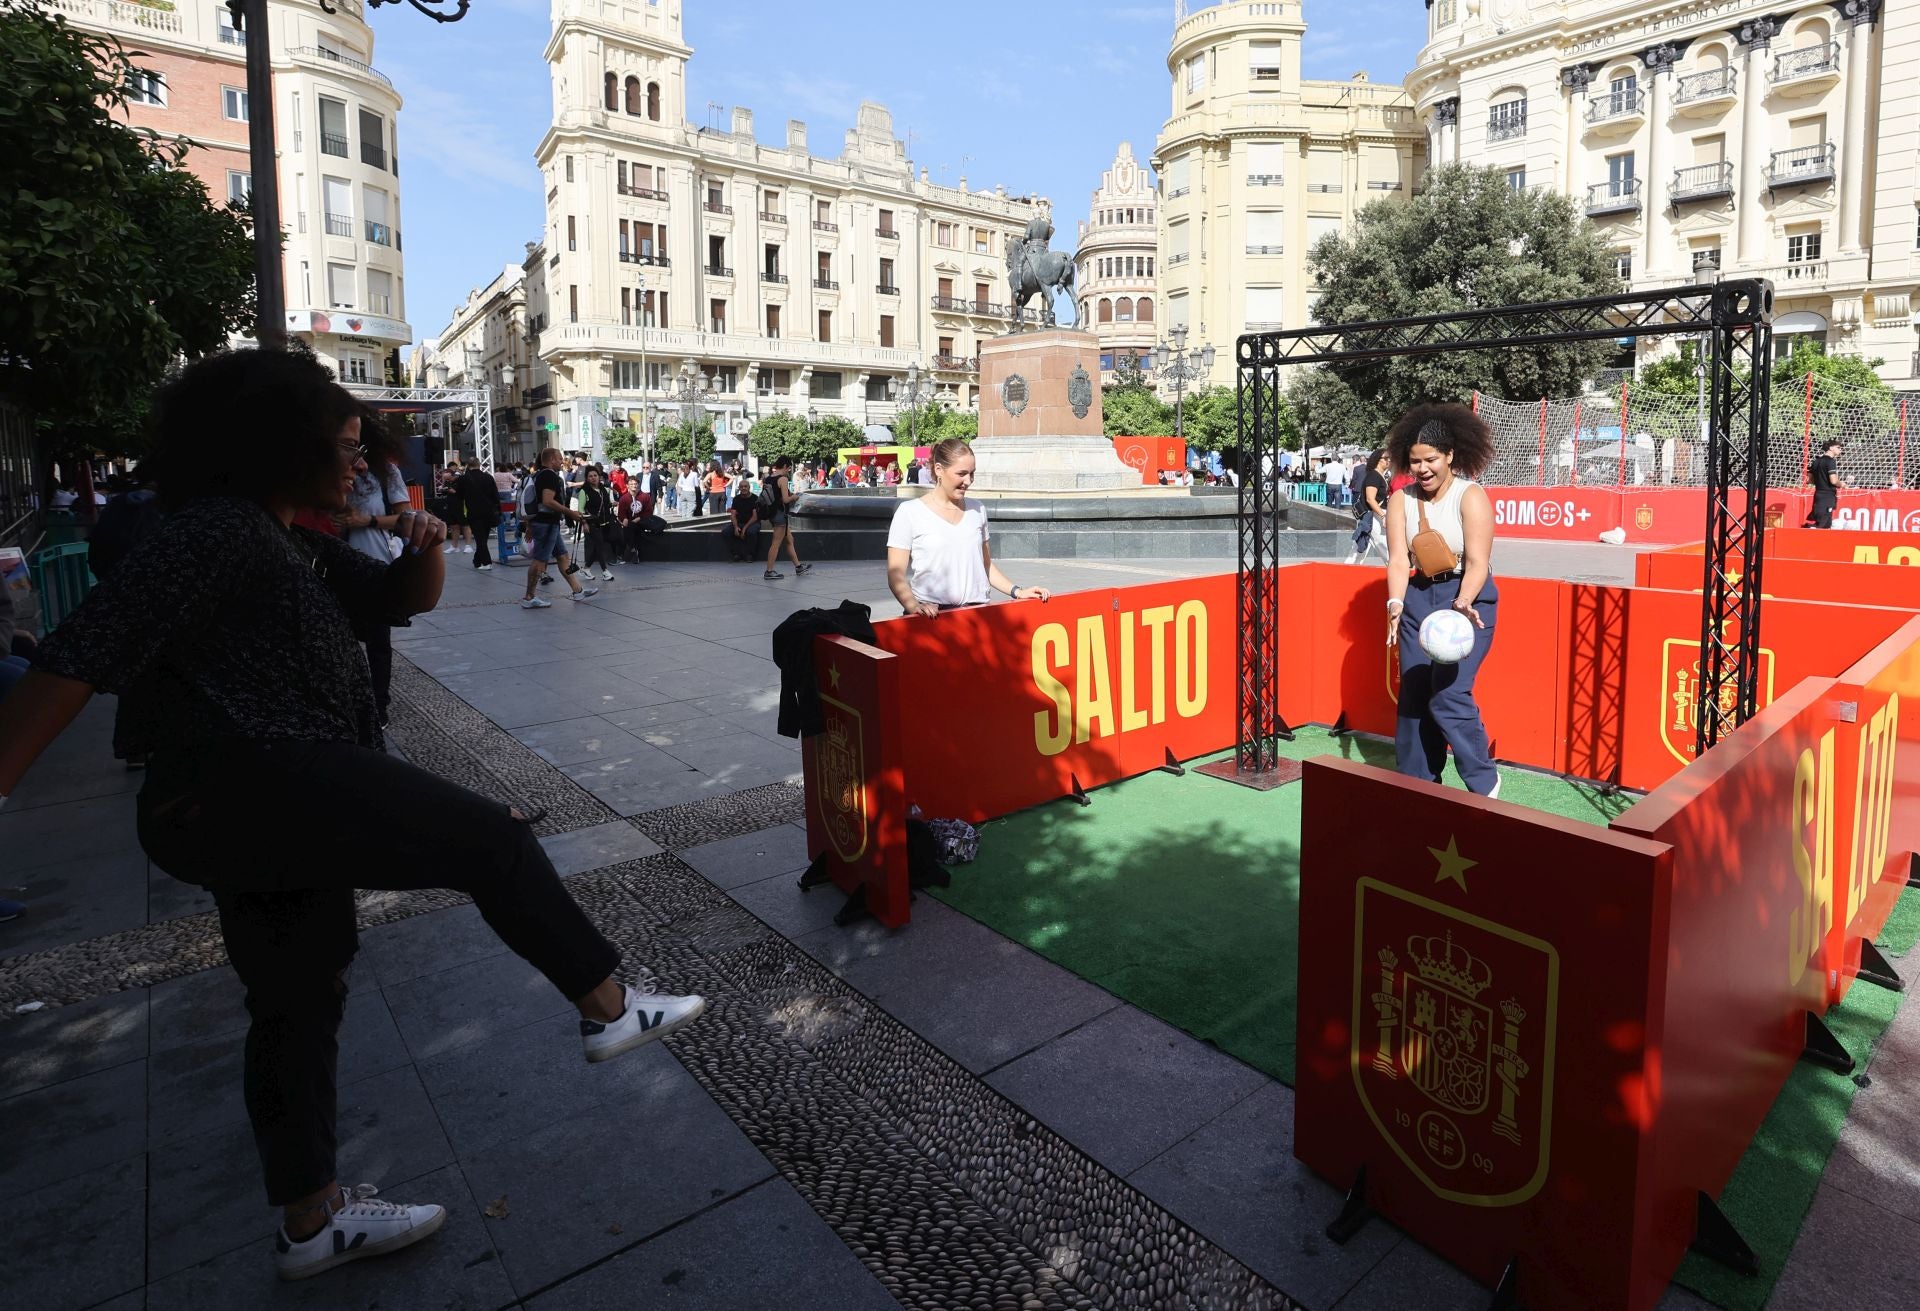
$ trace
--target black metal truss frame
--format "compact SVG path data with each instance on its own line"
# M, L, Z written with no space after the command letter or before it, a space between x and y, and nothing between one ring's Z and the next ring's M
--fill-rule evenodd
M1695 701L1696 748L1701 754L1757 711L1767 455L1768 387L1774 291L1766 280L1740 279L1647 292L1242 335L1237 342L1237 425L1243 472L1238 499L1238 651L1236 769L1243 774L1272 770L1279 763L1278 740L1287 730L1278 708L1279 625L1277 569L1283 516L1280 486L1282 368L1630 337L1694 335L1706 338L1709 393L1708 475L1701 627L1701 675Z

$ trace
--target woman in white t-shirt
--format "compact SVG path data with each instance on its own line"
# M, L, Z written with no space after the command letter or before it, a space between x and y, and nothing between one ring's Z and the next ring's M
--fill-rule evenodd
M942 608L984 604L992 588L1016 600L1047 600L1051 593L1043 587L1023 587L1010 582L992 560L984 505L965 498L975 474L975 457L966 441L953 437L934 445L931 458L932 491L902 503L894 515L888 537L888 583L905 614L935 616Z

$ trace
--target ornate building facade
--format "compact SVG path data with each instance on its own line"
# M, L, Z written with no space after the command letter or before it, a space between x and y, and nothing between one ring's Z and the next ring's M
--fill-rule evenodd
M1100 342L1101 384L1112 384L1117 363L1132 357L1150 379L1157 328L1155 290L1157 194L1151 173L1136 160L1130 143L1122 143L1092 197L1088 219L1079 224L1076 263L1079 324L1092 330Z
M274 2L270 13L288 333L306 340L344 382L380 383L398 369L398 349L413 339L405 307L396 129L401 100L389 80L372 66L373 37L360 0L336 0L331 15L312 3ZM234 28L227 5L210 0L159 8L116 0L47 0L78 27L113 38L139 54L143 71L129 84L128 122L190 146L183 165L203 180L216 203L251 194L245 59L249 34Z
M684 79L692 51L683 38L680 0L555 0L548 60L555 116L537 151L548 206L541 277L527 279L527 308L538 323L536 376L563 434L578 433L582 416L598 411L647 431L680 416L672 395L688 362L712 381L708 412L721 417L721 450L738 449L747 420L776 410L837 414L859 423L883 423L896 411L893 391L913 362L931 371L941 401L963 409L976 404L978 343L1005 330L1005 251L1045 202L933 184L910 163L884 106L862 104L836 158L811 154L805 123L788 121L781 146L757 141L752 110L734 107L726 127L688 122Z
M1307 30L1300 0L1227 0L1189 13L1180 4L1167 62L1172 81L1171 113L1156 142L1153 164L1158 176L1156 304L1162 334L1185 325L1194 345L1211 344L1218 350L1210 382L1229 385L1234 378L1233 343L1242 332L1310 323L1316 294L1306 273L1306 250L1323 235L1342 231L1368 202L1385 197L1407 198L1424 167L1427 140L1407 95L1399 86L1372 83L1363 72L1342 83L1301 78L1301 43Z
M1920 212L1916 212L1916 160L1920 144L1920 6L1871 0L1664 0L1429 0L1429 40L1408 83L1435 161L1468 160L1505 169L1514 186L1549 186L1569 194L1606 233L1623 276L1639 287L1682 285L1723 276L1763 276L1776 285L1776 351L1809 334L1838 352L1881 358L1884 378L1907 381L1920 372L1912 300L1920 285Z

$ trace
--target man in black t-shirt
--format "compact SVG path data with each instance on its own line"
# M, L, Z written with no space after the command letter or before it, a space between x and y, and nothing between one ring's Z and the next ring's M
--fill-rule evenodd
M1384 550L1386 538L1385 527L1385 514L1390 495L1387 474L1391 464L1384 448L1373 452L1361 467L1362 474L1356 481L1355 512L1355 526L1352 537L1353 550L1347 558L1347 563L1364 563L1376 542Z
M1838 489L1845 483L1838 471L1838 457L1842 444L1837 440L1830 440L1823 443L1820 454L1810 462L1803 491L1812 490L1812 504L1805 526L1830 530L1837 503Z
M574 576L576 569L564 542L561 525L563 519L584 520L585 516L567 505L565 481L560 472L564 457L558 448L547 448L537 459L529 518L529 560L526 593L520 604L525 609L546 608L551 604L536 595L536 588L549 562L560 563L562 577L577 602L597 595L598 588L583 587Z

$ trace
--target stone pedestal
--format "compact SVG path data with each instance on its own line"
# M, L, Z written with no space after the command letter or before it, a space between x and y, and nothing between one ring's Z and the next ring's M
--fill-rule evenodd
M974 445L977 474L972 488L983 493L1138 491L1140 474L1121 462L1103 428L1098 341L1092 334L1078 330L1048 329L1009 335L983 344L980 349L981 378L979 436Z

